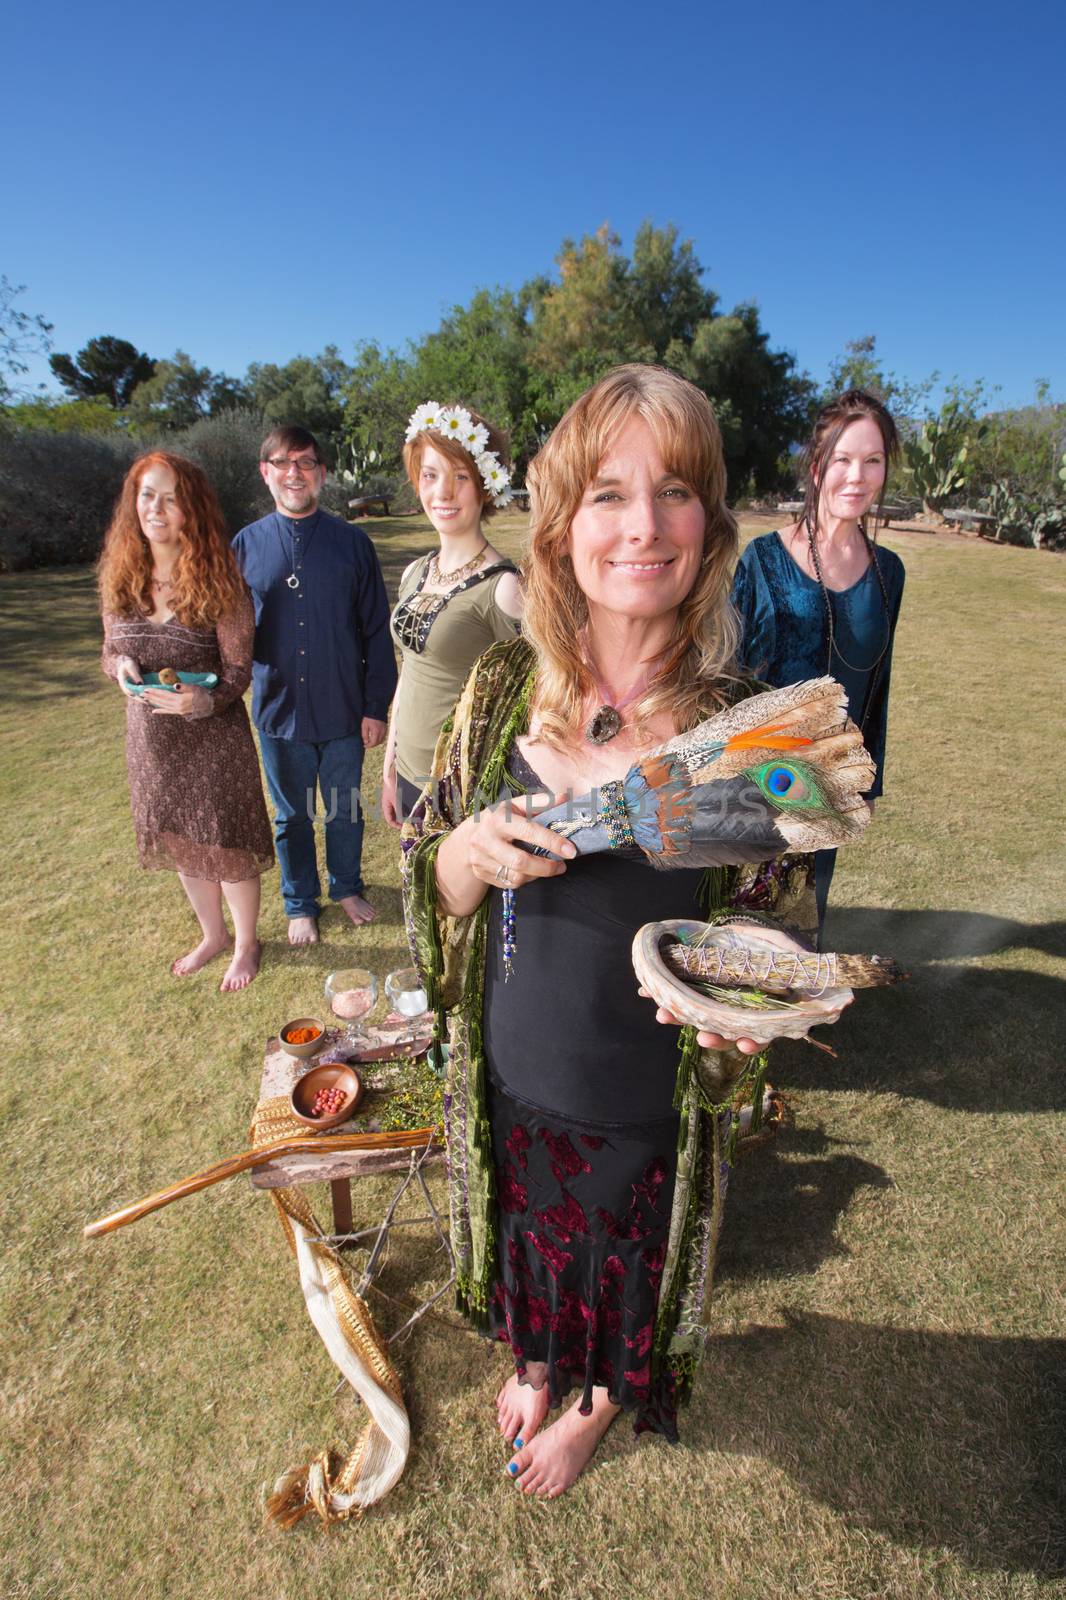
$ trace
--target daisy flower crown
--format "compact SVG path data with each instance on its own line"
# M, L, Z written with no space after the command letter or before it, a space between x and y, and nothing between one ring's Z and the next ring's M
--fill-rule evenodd
M513 498L510 486L511 471L500 460L498 454L486 448L489 436L487 428L473 419L468 411L461 407L441 407L432 401L418 406L409 419L405 442L411 442L423 431L435 432L458 443L473 457L485 489L491 497L493 505L499 509L509 505Z

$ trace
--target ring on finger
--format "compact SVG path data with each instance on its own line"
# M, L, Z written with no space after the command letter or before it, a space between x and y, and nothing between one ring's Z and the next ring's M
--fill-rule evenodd
M496 874L496 881L502 885L506 884L510 875L510 868L505 864L501 864Z

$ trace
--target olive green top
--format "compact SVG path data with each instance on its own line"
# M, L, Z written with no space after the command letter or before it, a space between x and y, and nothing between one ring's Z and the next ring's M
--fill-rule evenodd
M422 788L428 779L439 732L464 687L475 660L493 643L513 639L520 630L520 622L503 611L496 602L496 591L502 574L516 570L511 563L496 563L482 581L480 574L443 599L444 603L431 622L422 652L409 648L395 626L397 612L420 587L430 555L417 561L399 585L399 603L393 614L393 636L401 650L402 672L396 705L396 766L400 776Z

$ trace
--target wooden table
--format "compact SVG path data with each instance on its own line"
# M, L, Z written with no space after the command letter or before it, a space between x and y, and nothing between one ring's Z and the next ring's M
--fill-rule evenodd
M443 1160L443 1147L428 1140L424 1147L381 1147L373 1150L315 1154L312 1134L307 1152L277 1158L251 1172L252 1187L263 1190L321 1182L330 1183L334 1233L331 1241L339 1248L356 1247L362 1239L375 1235L357 1292L365 1293L392 1227L426 1223L434 1227L446 1252L451 1272L447 1280L390 1338L390 1342L409 1328L454 1282L454 1262L447 1233L425 1181L425 1168ZM267 1041L259 1090L259 1103L290 1095L297 1078L324 1059L337 1059L347 1054L342 1042L343 1030L327 1029L326 1045L312 1059L296 1059L282 1050L276 1037ZM397 1057L401 1050L422 1054L430 1043L428 1034L411 1038L411 1023L390 1016L382 1026L365 1028L376 1048L352 1058L352 1066L371 1068L374 1061ZM365 1229L353 1229L351 1179L391 1174L402 1174L381 1221ZM396 1212L402 1197L413 1184L419 1187L428 1210L420 1216L397 1218ZM354 1122L348 1121L329 1131L337 1133L356 1132Z

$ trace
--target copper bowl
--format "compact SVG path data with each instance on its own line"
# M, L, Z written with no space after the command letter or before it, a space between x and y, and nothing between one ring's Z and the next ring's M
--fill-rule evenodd
M326 1041L326 1030L322 1019L306 1016L290 1020L279 1030L278 1039L281 1047L288 1055L300 1059L307 1059L318 1053L323 1047ZM287 1035L293 1031L310 1027L317 1029L316 1038L303 1043L288 1042Z
M294 1115L307 1126L320 1130L336 1127L351 1117L363 1096L363 1082L358 1073L344 1062L326 1062L310 1069L297 1080L291 1092L290 1101ZM329 1115L313 1116L310 1111L319 1089L338 1086L345 1092L345 1099L339 1110Z

